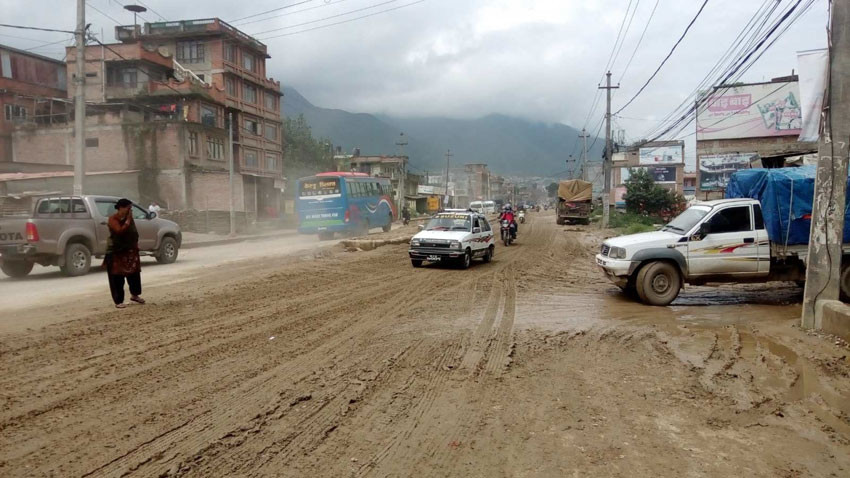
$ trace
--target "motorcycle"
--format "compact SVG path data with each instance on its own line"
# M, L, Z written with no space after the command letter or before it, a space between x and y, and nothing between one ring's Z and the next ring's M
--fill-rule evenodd
M504 220L501 223L501 237L505 246L509 246L513 240L510 221Z
M520 223L524 223L525 221L525 214L522 210L518 215L518 222Z
M408 217L404 217L403 220L403 225L406 226L409 224L410 220L410 218Z

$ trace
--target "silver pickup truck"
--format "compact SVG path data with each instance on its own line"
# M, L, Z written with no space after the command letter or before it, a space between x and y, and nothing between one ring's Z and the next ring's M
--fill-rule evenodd
M119 198L104 196L92 196L72 197L64 196L44 198L38 201L30 218L0 218L0 269L8 276L17 278L28 275L36 263L46 266L59 266L67 276L78 276L87 273L91 266L92 257L103 257L106 252L109 233L107 223L108 217L115 212L114 205ZM177 224L159 217L134 204L132 211L139 234L139 247L142 254L153 256L161 263L172 263L176 261L182 240L182 234Z

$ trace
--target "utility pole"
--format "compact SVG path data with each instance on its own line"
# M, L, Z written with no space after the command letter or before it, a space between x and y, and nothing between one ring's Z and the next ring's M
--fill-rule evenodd
M581 162L581 179L587 181L587 173L586 169L587 159L587 139L589 136L583 127L582 132L578 137L582 139L583 143Z
M229 168L229 193L230 199L229 203L230 211L230 235L232 236L236 234L236 220L235 203L234 190L235 170L234 139L233 130L234 132L233 114L231 111L228 115L228 146Z
M848 143L850 139L850 116L847 109L850 102L850 83L845 75L850 67L850 36L846 26L850 19L850 2L838 1L832 3L828 43L829 49L828 82L823 106L825 122L818 149L818 161L808 254L806 279L801 324L803 329L822 328L817 310L819 302L839 299L842 256L842 249L846 195L846 180L848 172Z
M449 179L450 159L453 155L449 149L445 155L446 159L446 165L445 182L444 187L445 185L445 200L444 202L447 207L449 200L448 189Z
M85 32L86 28L85 17L85 0L77 0L77 27L75 32L76 40L76 75L74 79L75 87L75 141L76 153L74 167L73 195L83 195L83 184L85 180L85 123L86 119L85 90Z
M606 86L600 86L599 89L606 89L607 99L605 120L606 124L605 156L603 163L604 180L603 197L603 205L602 228L607 228L609 223L610 207L611 165L612 146L611 141L611 90L619 88L619 86L611 86L611 71L606 72Z
M397 208L400 213L404 206L405 198L405 187L406 173L404 152L404 148L408 143L404 137L404 133L400 132L400 139L395 143L399 148L401 164L399 182L399 189L398 204Z

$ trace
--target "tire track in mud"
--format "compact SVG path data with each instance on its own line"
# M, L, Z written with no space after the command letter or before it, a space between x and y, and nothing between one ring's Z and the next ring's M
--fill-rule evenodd
M445 470L444 466L452 457L445 451L453 444L460 443L465 439L475 412L452 416L458 420L448 424L448 429L431 429L435 423L440 423L443 410L433 408L433 404L459 388L463 395L474 395L485 390L492 379L498 379L507 366L514 349L513 326L515 312L518 269L525 269L520 261L533 262L535 256L542 253L539 247L550 248L554 241L555 233L544 235L530 222L523 236L530 238L519 243L504 254L507 258L499 261L499 267L490 274L490 288L484 295L478 289L472 302L479 303L486 301L487 306L481 315L469 339L469 346L464 349L451 348L443 355L443 359L450 357L457 351L461 352L460 365L456 370L435 369L437 376L445 377L427 384L425 396L414 406L415 412L406 416L406 426L380 452L359 468L356 476L361 477L375 474L388 475L410 473L410 465L425 458L434 464L428 467L434 470ZM426 430L420 426L424 423L430 424ZM409 449L402 448L401 443L407 443ZM460 409L467 406L468 402L460 404ZM413 457L410 453L410 447L414 450Z
M169 450L180 456L189 456L198 461L216 457L217 448L204 446L210 439L214 443L232 436L248 424L252 413L256 416L255 410L268 410L269 397L257 392L265 385L275 382L275 378L285 377L296 386L312 374L318 364L333 358L333 351L358 337L370 337L386 324L369 322L369 318L388 314L397 307L405 308L425 298L414 293L421 288L421 284L409 281L403 288L395 288L370 300L381 306L364 313L360 321L368 324L349 323L348 327L332 335L318 348L299 356L293 361L272 369L250 383L243 386L224 402L217 403L215 410L200 417L195 423L166 440L160 440L135 453L139 458L125 457L98 472L107 475L129 469L141 473L140 464L147 464L150 456L157 456ZM299 425L303 429L289 441L292 446L298 446L301 439L308 441L318 433L330 429L330 423L338 411L330 405L340 400L331 394L324 400L308 401ZM378 359L378 363L392 354L385 348L382 353L387 355L372 355L371 360ZM232 414L231 410L246 410L241 414ZM155 476L162 470L151 470L150 476ZM213 452L209 458L204 452Z

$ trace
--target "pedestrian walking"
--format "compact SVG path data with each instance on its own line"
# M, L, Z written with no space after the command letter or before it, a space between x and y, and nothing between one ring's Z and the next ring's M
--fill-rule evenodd
M126 278L131 296L130 300L143 305L146 301L140 297L142 292L140 273L141 269L138 243L139 235L132 214L132 202L127 199L120 199L114 206L117 211L108 219L108 226L110 234L104 264L107 270L110 290L116 308L125 308L124 300L125 296L124 283Z

